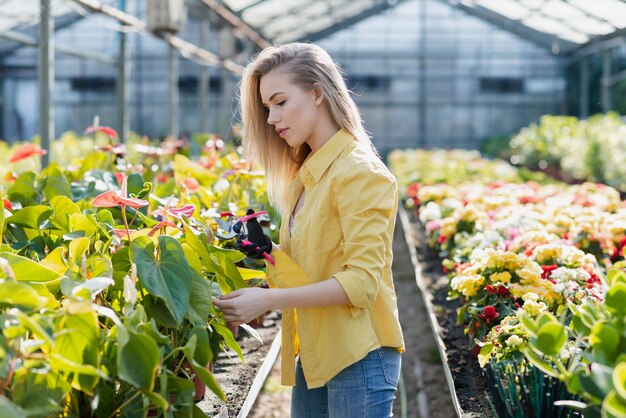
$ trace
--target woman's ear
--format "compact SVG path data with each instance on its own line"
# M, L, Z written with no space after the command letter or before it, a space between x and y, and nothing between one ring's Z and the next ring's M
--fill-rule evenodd
M324 100L324 96L322 88L320 84L319 83L315 83L313 89L314 96L316 105L320 105L323 101Z

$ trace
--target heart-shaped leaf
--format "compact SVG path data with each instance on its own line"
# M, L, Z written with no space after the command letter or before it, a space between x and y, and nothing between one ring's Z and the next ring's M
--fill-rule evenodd
M145 335L132 332L120 327L118 330L118 350L117 363L119 375L121 379L139 388L145 389L149 391L153 390L155 378L160 358L158 346L153 339Z
M132 241L132 259L137 266L138 278L146 290L151 294L162 299L170 313L176 319L176 323L180 325L189 307L189 302L191 291L191 270L185 258L185 254L179 242L174 238L167 236L159 236L158 255L154 256L154 246L150 240L144 237Z
M53 211L49 206L39 205L26 207L14 212L12 216L7 219L7 223L37 230L39 229L42 223L49 218Z
M69 216L75 213L80 213L79 207L69 198L63 195L59 196L55 196L50 200L50 204L54 211L52 218L52 223L58 228L65 232L69 232Z

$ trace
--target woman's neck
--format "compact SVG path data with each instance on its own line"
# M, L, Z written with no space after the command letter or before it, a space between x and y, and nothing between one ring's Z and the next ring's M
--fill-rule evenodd
M318 150L340 129L330 117L330 116L327 112L321 119L319 123L315 132L307 142L311 149L311 153L314 153Z

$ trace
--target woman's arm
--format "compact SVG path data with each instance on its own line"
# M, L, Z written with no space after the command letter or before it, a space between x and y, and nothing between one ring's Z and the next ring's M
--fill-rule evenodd
M243 288L213 299L213 303L224 313L225 319L237 326L248 322L269 310L287 308L307 308L347 304L349 300L343 288L335 278L331 277L330 279L304 286L289 288L275 288L271 289L257 288Z

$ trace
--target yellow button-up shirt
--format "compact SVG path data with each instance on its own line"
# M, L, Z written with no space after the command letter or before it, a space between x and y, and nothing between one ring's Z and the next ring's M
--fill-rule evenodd
M305 161L289 187L290 210L292 211L302 191L307 190L304 205L295 215L293 229L290 234L288 220L291 213L286 213L280 231L281 250L274 252L275 266L268 265L268 282L271 287L293 287L306 285L335 277L348 295L349 304L324 307L283 309L282 364L282 385L295 386L295 357L299 354L308 388L321 387L343 369L365 357L371 350L384 346L397 348L404 352L404 342L398 316L395 291L391 272L392 256L392 243L397 207L397 186L394 177L369 147L358 142L346 130L340 130Z

